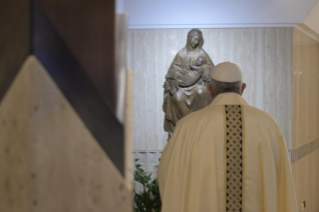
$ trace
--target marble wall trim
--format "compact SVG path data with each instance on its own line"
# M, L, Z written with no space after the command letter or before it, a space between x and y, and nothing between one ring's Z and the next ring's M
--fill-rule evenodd
M162 153L162 151L154 150L134 150L133 153L134 164L137 165L141 165L141 168L147 173L151 174L151 178L154 179L157 177L157 173L158 167ZM134 182L134 187L137 192L139 192L143 190L141 184ZM138 161L134 161L137 159L138 159Z
M296 24L295 27L296 28L301 31L308 36L315 40L319 42L319 34L318 34L304 24Z
M310 154L314 151L318 149L319 149L319 138L316 139L294 150L292 150L291 159L291 163L293 164L301 159L306 156Z
M138 160L139 161L135 162L137 164L149 166L155 166L159 164L159 161L161 157L162 153L162 151L154 150L146 150L148 151L142 150L138 150L133 152L134 162L137 158Z

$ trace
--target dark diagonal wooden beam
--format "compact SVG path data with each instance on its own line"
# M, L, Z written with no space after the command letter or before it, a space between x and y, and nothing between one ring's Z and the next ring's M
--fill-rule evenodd
M31 39L30 32L30 23L31 19L30 14L31 14L29 1L21 0L21 1L14 0L10 1L1 1L0 6L0 102L10 86L20 68L24 61L30 53L30 43Z
M33 52L47 70L55 82L76 111L92 134L102 147L118 169L123 175L124 161L124 143L123 126L119 123L111 109L94 86L84 70L59 35L39 5L37 1L33 1L33 41Z
M115 110L116 105L115 63L115 0L37 0L37 1L56 30L71 52L78 61L92 81L94 85L100 93L102 97L110 104L112 109Z

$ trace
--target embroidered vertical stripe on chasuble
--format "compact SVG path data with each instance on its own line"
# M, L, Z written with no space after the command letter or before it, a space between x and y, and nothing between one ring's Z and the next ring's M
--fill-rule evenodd
M224 109L225 113L225 177L226 175L225 184L225 212L243 212L243 173L244 169L243 164L243 153L244 148L243 131L243 114L241 105L225 105Z

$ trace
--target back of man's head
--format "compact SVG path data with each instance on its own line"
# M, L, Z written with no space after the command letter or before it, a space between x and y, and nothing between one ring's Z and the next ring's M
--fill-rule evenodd
M211 75L211 84L210 84L213 95L215 98L218 94L230 92L237 93L241 95L245 85L243 87L242 78L242 74L240 69L236 64L228 62L224 62L219 64L213 68Z
M221 82L214 79L211 79L211 87L214 94L216 97L218 94L230 92L241 94L242 88L242 82L241 80L239 81L228 83L230 82Z

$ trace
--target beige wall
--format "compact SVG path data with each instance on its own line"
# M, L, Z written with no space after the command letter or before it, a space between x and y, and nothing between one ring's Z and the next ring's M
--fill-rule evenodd
M319 40L315 40L316 36L313 32L305 30L300 30L301 26L293 29L293 115L293 161L293 174L297 197L299 205L304 201L306 201L306 212L315 212L319 211L319 168L318 164L319 158L318 141L319 135L319 110L318 112L319 104Z
M237 63L241 68L243 72L243 77L247 85L244 96L248 103L269 113L276 118L282 130L290 150L292 146L292 138L291 134L292 126L292 28L246 28L242 29L202 29L205 41L203 47L209 55L215 64L227 61ZM187 33L190 29L161 29L157 30L129 30L128 37L128 68L135 71L135 102L134 141L135 157L142 159L144 165L156 164L156 153L159 158L161 152L166 145L167 135L163 129L163 121L164 113L162 112L163 94L163 85L165 76L170 65L177 52L185 46Z
M319 34L319 1L317 4L312 10L306 19L305 18L304 24L306 25L314 31Z
M0 104L0 212L79 212L132 211L132 196L123 178L85 126L79 117L57 87L38 60L31 56L26 61Z

